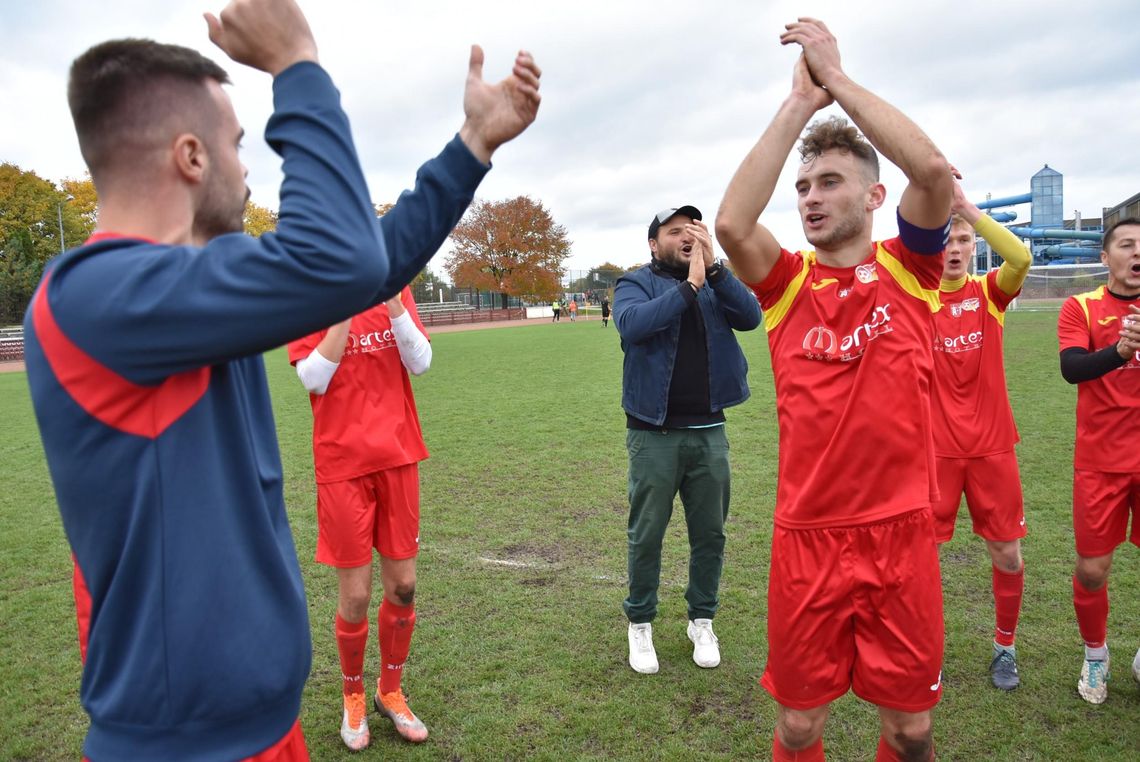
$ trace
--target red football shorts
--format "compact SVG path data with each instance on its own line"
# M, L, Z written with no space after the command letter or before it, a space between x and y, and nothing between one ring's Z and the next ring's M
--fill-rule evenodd
M399 560L417 556L419 539L419 491L418 464L412 464L379 471L354 479L317 485L318 540L315 560L339 568L350 568L371 564L373 547L385 558Z
M951 540L953 535L961 497L964 491L975 534L987 540L1005 542L1026 537L1022 489L1016 455L1013 449L992 455L970 458L936 458L938 484L941 497L933 506L936 542L941 543Z
M852 689L858 696L879 706L912 713L931 709L940 699L944 633L942 595L938 556L930 510L922 509L876 524L854 527L804 530L774 529L768 597L768 661L760 684L784 707L801 710L823 706Z
M1118 545L1129 539L1135 545L1140 546L1140 474L1114 473L1074 469L1073 512L1076 547L1079 556L1094 557L1111 554ZM1132 517L1130 539L1128 535L1129 513Z
M243 762L309 762L310 758L299 719L287 734L272 746L249 758Z

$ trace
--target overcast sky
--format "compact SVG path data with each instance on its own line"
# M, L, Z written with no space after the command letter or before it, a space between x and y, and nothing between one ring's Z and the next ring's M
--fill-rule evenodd
M798 49L778 44L783 25L801 14L822 18L836 35L847 74L912 116L965 176L965 190L974 200L1029 192L1029 177L1046 164L1064 174L1065 217L1078 210L1088 218L1140 191L1140 61L1136 39L1140 10L1135 0L1095 0L1079 8L1071 2L888 1L882 2L716 2L581 0L575 3L427 0L411 3L300 0L317 37L322 63L340 87L374 201L393 201L413 180L418 164L435 154L458 129L469 44L477 42L486 50L485 78L504 77L518 48L531 49L544 72L539 120L522 136L499 151L478 196L496 200L526 194L543 202L573 240L572 268L585 269L609 261L625 266L647 259L645 228L656 210L688 203L700 207L710 226L727 182L787 94ZM276 208L280 163L261 138L271 107L269 77L231 62L208 41L201 11L221 9L221 0L106 0L100 3L53 0L27 3L5 0L0 20L0 87L6 108L0 127L0 158L54 181L84 174L64 96L70 61L93 43L114 37L141 36L195 47L223 64L235 82L230 94L248 135L243 152L254 202ZM788 249L805 245L794 201L794 159L788 162L764 220ZM900 172L888 166L883 176L892 210L905 183ZM877 237L893 234L894 213L878 214ZM1028 221L1028 206L1020 206L1019 221ZM446 247L431 265L440 270Z

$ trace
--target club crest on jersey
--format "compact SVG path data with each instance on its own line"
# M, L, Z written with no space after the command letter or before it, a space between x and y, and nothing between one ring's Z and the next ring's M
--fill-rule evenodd
M962 302L950 305L952 316L956 318L961 316L964 312L975 312L979 310L981 302L978 297L963 300Z
M837 290L837 298L843 299L850 295L853 290L849 287Z
M856 267L855 274L857 279L860 283L867 284L878 280L876 268L874 262L869 264L863 264Z

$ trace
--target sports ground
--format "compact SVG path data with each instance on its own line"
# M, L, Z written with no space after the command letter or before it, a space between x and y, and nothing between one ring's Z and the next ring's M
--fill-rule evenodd
M355 756L339 740L341 682L332 625L336 596L336 574L312 561L316 536L308 399L280 350L266 355L286 478L285 495L308 591L314 646L313 668L304 697L302 720L313 760L388 758L445 760L518 759L763 759L769 756L776 704L756 685L765 660L765 602L777 455L772 379L762 330L739 336L751 365L752 400L728 413L734 479L721 607L716 622L724 662L715 671L695 668L684 632L687 544L679 515L669 528L663 562L662 607L654 628L661 673L641 676L629 670L622 600L625 594L626 459L621 401L621 355L616 329L582 319L435 335L433 369L413 382L431 458L422 465L422 521L416 629L404 682L410 703L432 730L427 744L413 747L399 741L387 723L372 712L373 746ZM1112 574L1108 638L1114 662L1109 699L1101 706L1086 705L1074 691L1083 655L1070 595L1073 551L1070 500L1075 391L1058 374L1055 309L1014 311L1006 320L1006 364L1012 404L1022 437L1019 453L1026 500L1026 589L1017 642L1022 688L1007 695L990 688L987 671L993 627L989 556L962 511L954 540L943 548L946 623L944 698L935 712L935 742L940 760L1140 760L1140 690L1128 670L1140 640L1140 554L1132 545L1119 548ZM23 373L0 374L0 760L78 760L87 721L77 702L80 671L70 584L70 559L40 447ZM834 704L824 740L831 760L871 760L879 736L875 709L849 695ZM370 644L365 679L376 678L375 642ZM210 601L185 601L209 616Z

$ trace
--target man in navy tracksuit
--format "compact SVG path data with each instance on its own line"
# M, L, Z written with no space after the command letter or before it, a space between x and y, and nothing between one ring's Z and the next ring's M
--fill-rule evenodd
M292 0L245 0L208 19L211 39L232 58L273 75L274 108L265 137L284 162L278 230L256 239L240 234L247 191L237 149L243 134L224 89L226 73L195 51L141 40L111 41L89 50L72 65L69 98L82 151L100 196L99 229L89 242L51 262L24 318L28 379L65 530L91 598L90 633L80 698L92 721L83 752L91 760L307 759L297 718L311 651L305 593L283 502L281 465L261 353L380 303L399 292L428 261L467 207L496 147L520 133L536 116L539 72L528 53L519 53L511 76L494 86L481 81L482 50L473 47L460 134L417 174L416 184L378 225L337 90L319 64L308 24Z

